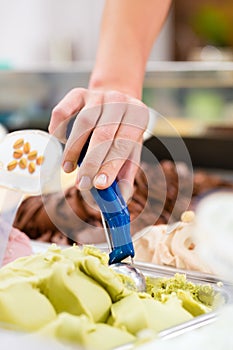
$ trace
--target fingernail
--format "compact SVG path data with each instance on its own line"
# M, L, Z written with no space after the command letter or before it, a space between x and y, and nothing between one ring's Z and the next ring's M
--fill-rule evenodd
M119 188L121 192L121 194L124 199L126 203L130 201L129 200L132 198L133 192L133 188L130 183L124 180L120 180L118 183Z
M69 173L73 171L74 170L74 166L73 162L69 161L66 161L63 166L63 170L67 173Z
M122 192L122 195L126 203L130 201L132 198L132 191L133 193L132 189L125 188Z
M95 186L99 186L101 187L106 185L107 183L107 176L105 174L101 174L99 175L95 178L94 183Z
M78 188L81 190L89 190L92 186L90 177L86 176L82 176L81 179L78 184Z

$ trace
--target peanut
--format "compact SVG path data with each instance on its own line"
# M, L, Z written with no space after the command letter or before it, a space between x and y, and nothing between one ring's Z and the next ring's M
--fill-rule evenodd
M17 140L16 140L13 146L14 149L17 149L23 146L24 142L24 140L25 139L21 138Z
M25 154L28 154L30 152L31 146L29 142L26 142L24 145L23 150Z
M33 151L31 151L28 155L28 160L35 160L37 157L37 151L35 150Z
M190 250L194 250L195 248L195 244L192 242L191 242L188 248Z
M21 158L19 162L19 167L22 169L26 169L27 165L27 159L25 158Z
M17 165L17 162L18 161L14 160L10 162L7 166L8 171L11 171L15 169Z
M37 166L38 165L42 165L44 161L44 156L39 156L36 161Z
M181 217L181 221L185 223L189 223L193 221L194 221L195 217L195 213L192 211L186 211L182 213Z
M35 163L31 162L30 162L28 166L28 170L30 174L31 172L31 174L35 172L36 166L35 168Z
M15 150L13 153L13 157L17 159L21 158L23 154L23 151L19 149Z

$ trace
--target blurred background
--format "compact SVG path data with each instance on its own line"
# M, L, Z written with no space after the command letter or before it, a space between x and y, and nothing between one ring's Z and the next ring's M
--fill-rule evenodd
M145 103L167 118L176 131L169 127L163 118L158 118L153 132L155 137L173 138L177 131L187 142L188 147L199 147L203 154L203 147L217 152L215 157L204 154L205 161L200 161L201 156L199 151L197 165L210 162L209 158L213 158L213 166L233 168L231 153L233 135L233 0L198 0L194 1L174 0L172 8L165 24L151 52L144 81L143 99ZM95 57L100 23L104 0L48 0L23 0L19 1L9 0L0 0L1 7L0 16L0 123L9 131L25 128L38 128L47 130L51 109L72 87L87 87L88 81ZM220 148L222 153L218 154Z

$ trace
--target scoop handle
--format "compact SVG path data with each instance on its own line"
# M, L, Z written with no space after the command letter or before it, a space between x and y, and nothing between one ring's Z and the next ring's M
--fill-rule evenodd
M109 255L109 264L117 263L120 262L129 256L133 258L135 253L130 232L130 216L128 208L121 194L118 184L115 180L110 187L102 190L92 187L90 191L92 195L99 207L104 217L105 223L107 227L108 240L110 243L111 247L108 247L112 250ZM91 135L90 135L82 149L78 161L78 165L80 166L84 158L87 151ZM66 137L68 139L72 130L75 119L76 118L72 118L69 122L67 128Z

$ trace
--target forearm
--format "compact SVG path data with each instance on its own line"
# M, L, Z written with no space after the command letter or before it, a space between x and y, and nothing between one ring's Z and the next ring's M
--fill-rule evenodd
M108 188L116 178L125 186L124 194L125 199L129 197L133 187L134 178L139 164L142 144L142 137L148 122L148 108L140 101L142 90L146 63L153 44L167 15L171 0L106 0L106 4L103 17L96 61L90 81L88 89L79 88L71 90L53 110L49 130L62 140L66 139L67 124L71 117L78 114L65 147L63 159L63 167L66 172L73 171L87 138L91 136L87 152L78 171L77 185L80 190L88 190L93 186L99 189Z
M110 89L117 90L140 99L141 97L142 88L146 63L153 44L158 34L165 19L172 0L106 0L106 4L104 10L95 66L90 81L89 87L92 89L101 89L105 90Z

